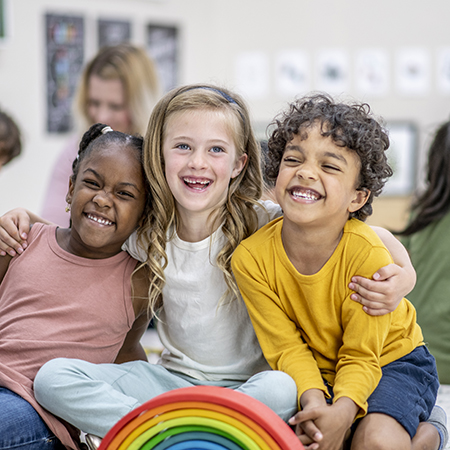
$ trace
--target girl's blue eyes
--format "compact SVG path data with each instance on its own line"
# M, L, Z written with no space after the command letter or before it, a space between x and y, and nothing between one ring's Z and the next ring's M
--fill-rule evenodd
M224 149L222 147L218 147L214 146L209 150L213 153L219 153L224 152ZM175 147L183 150L190 150L191 148L189 145L185 144L179 144Z

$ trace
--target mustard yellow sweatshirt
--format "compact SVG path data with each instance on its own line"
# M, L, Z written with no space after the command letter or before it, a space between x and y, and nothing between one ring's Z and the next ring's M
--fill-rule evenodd
M327 395L323 379L333 386L334 401L342 397L350 397L360 408L360 416L367 412L367 399L376 387L381 377L381 367L406 355L423 343L422 331L416 322L416 311L408 300L403 299L395 311L383 316L370 316L363 311L360 304L350 299L351 291L348 286L352 276L358 275L370 278L380 268L392 262L390 254L376 234L369 226L353 218L346 223L341 240L333 254L320 271L313 275L301 275L286 256L281 237L283 218L271 222L239 245L232 258L232 269L245 302L265 357L273 369L284 371L294 379L297 385L299 400L306 389L320 389Z

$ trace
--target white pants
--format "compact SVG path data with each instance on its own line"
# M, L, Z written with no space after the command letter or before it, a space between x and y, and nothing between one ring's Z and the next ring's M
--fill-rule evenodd
M104 437L111 427L130 411L156 396L174 389L198 385L213 385L231 388L255 398L269 407L284 420L286 421L297 412L297 391L295 383L289 375L279 371L266 371L258 373L245 382L204 382L169 371L160 365L153 364L143 361L137 361L121 364L93 364L82 360L59 358L47 362L39 371L34 382L35 397L40 404L52 413L85 432Z

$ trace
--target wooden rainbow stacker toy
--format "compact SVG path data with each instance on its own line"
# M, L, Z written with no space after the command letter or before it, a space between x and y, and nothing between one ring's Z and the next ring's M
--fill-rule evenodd
M98 450L303 450L304 448L295 434L285 422L264 404L244 394L230 389L208 386L198 386L173 390L150 400L123 417L105 436Z

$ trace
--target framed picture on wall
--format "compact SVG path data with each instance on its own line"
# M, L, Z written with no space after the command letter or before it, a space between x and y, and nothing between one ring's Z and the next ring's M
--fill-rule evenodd
M52 133L63 133L72 130L72 103L79 75L82 69L84 54L84 20L81 16L46 14L46 44L47 80L47 132Z
M99 19L97 23L98 23L98 44L99 48L106 46L118 45L118 44L130 42L131 36L131 24L129 21L115 20Z
M177 27L154 24L148 24L147 29L146 46L150 56L155 62L157 69L163 92L167 92L171 89L177 86L178 82L179 48L179 31Z
M415 187L416 162L418 133L417 127L411 122L395 122L387 122L387 128L389 132L390 146L387 151L388 161L394 173L389 179L384 187L382 195L395 196L406 196L412 193Z

